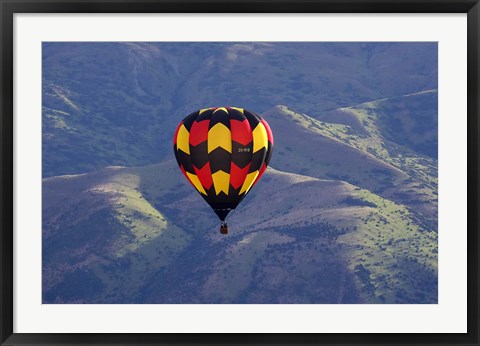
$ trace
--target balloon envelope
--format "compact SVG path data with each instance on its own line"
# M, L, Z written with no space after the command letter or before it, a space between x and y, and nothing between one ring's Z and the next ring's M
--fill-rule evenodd
M258 115L245 109L234 107L215 107L199 110L190 114L181 121L175 132L173 143L175 156L182 172L186 178L212 208L223 222L229 212L237 206L263 174L271 158L274 140L272 132L267 122Z

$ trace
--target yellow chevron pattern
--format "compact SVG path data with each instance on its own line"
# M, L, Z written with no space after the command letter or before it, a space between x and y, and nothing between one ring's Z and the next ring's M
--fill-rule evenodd
M223 191L224 193L228 195L229 190L230 178L230 174L220 170L212 174L212 178L214 187L215 189L216 195L220 195L218 194Z
M177 149L179 149L186 153L186 154L190 154L189 137L189 133L185 126L184 127L183 123L178 132L177 139Z
M253 151L254 153L262 149L263 148L268 148L268 136L265 128L263 124L259 123L252 132L253 138Z
M253 184L256 178L259 173L259 171L254 171L256 172L252 172L247 175L240 191L239 194L242 194L243 192L247 193Z
M238 111L242 113L243 115L244 113L244 109L235 107L230 107L230 108Z
M218 123L209 130L208 135L208 153L210 153L218 147L221 147L230 153L232 152L232 148L231 133L229 129L222 123Z
M224 107L219 107L221 108L217 108L213 113L214 115L217 111L221 111L221 110L228 114L228 110Z
M186 173L188 177L191 181L197 190L201 193L205 195L207 195L206 191L205 190L197 176L188 172L186 172Z

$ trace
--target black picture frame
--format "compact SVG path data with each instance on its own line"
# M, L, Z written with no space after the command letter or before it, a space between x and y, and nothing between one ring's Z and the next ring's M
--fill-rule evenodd
M0 0L1 24L1 143L0 180L1 197L0 218L2 225L0 236L1 249L0 262L1 273L0 338L1 345L112 345L227 344L231 345L254 344L327 344L385 345L390 344L479 345L479 269L478 204L479 172L478 167L479 129L479 73L479 27L480 5L478 0L392 0L246 0L242 1L210 0L167 0L122 0L118 1L100 0L69 1L63 0L28 0L24 1ZM464 334L410 334L331 334L161 334L26 334L13 332L13 229L13 202L15 197L13 191L14 172L13 167L14 152L13 141L13 17L15 13L175 13L181 13L390 13L467 13L468 71L468 262L468 332Z

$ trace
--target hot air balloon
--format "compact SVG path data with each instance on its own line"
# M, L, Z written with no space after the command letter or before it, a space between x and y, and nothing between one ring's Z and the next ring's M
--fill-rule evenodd
M272 132L267 122L258 115L245 109L234 107L213 107L196 111L190 114L181 121L176 130L173 141L176 160L186 178L200 194L221 220L220 233L228 234L228 228L225 220L230 211L236 208L263 174L271 158L274 140Z

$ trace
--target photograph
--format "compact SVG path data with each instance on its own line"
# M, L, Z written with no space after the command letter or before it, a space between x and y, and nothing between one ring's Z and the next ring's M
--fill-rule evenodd
M439 304L438 265L438 126L439 42L381 41L348 42L230 41L177 42L123 41L42 41L41 46L41 286L42 305L61 304Z

